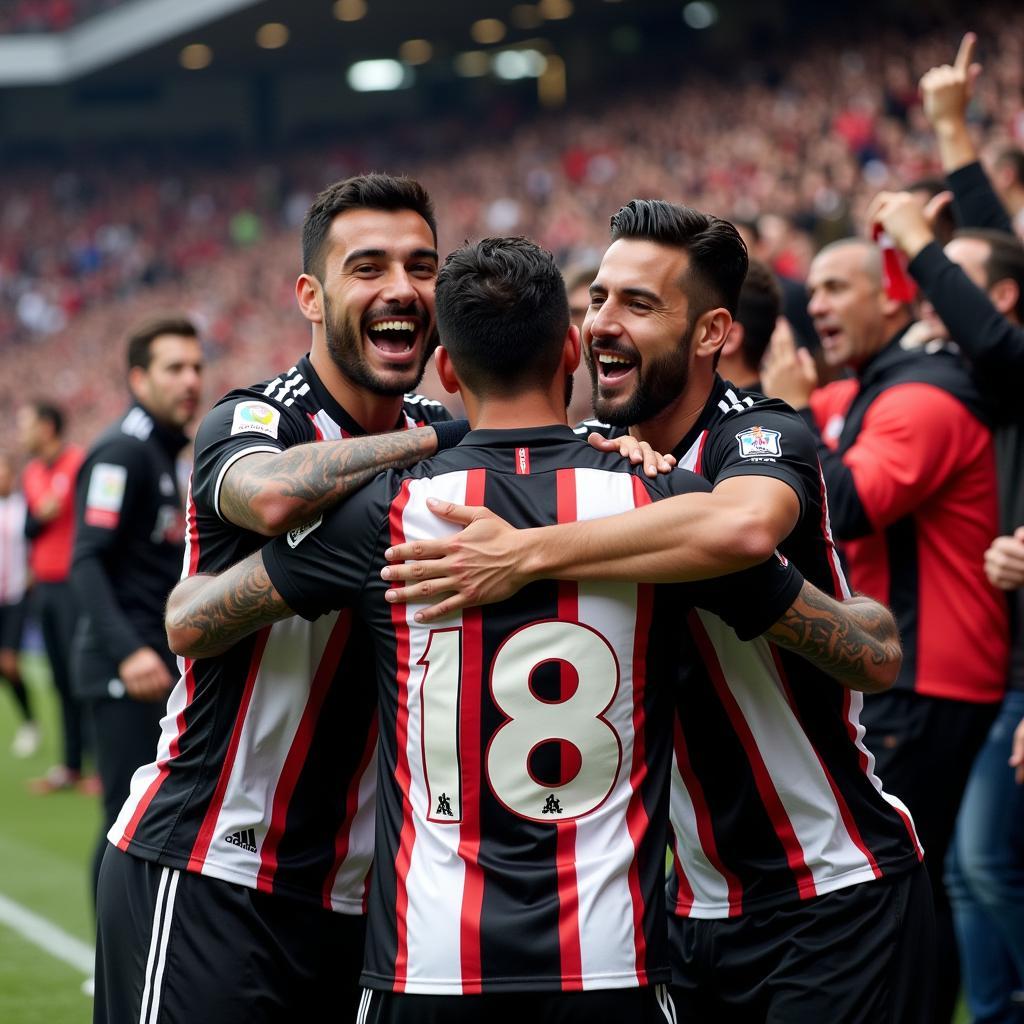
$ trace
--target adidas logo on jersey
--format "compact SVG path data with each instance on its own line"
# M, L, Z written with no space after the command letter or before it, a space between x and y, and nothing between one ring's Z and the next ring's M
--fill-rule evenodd
M239 847L251 853L257 853L255 833L253 828L238 831L225 837L226 842Z

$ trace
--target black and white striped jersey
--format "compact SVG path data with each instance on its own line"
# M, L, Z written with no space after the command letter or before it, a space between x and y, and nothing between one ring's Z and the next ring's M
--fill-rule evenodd
M514 431L473 431L456 447L407 471L388 473L334 511L295 545L280 537L263 549L267 571L289 606L311 619L350 605L364 623L376 646L380 725L377 854L371 887L364 985L413 993L462 994L510 990L568 990L633 987L667 979L664 874L672 734L671 689L679 663L679 620L695 602L715 611L745 636L757 635L780 617L802 585L802 577L778 558L746 574L684 587L597 583L534 582L511 599L424 625L415 622L416 605L387 605L380 570L390 544L449 534L454 528L428 511L427 497L487 506L519 528L612 515L669 494L709 489L705 481L682 471L651 482L618 457L597 452L563 426ZM354 701L359 682L354 677L347 690Z
M326 616L314 623L294 619L261 631L217 658L179 661L181 676L169 699L155 760L135 772L129 797L107 837L119 848L142 858L271 892L312 901L344 913L362 913L373 844L376 738L376 701L370 685L353 686L351 681L373 679L370 649L362 625L347 611ZM195 464L187 505L185 574L221 571L258 548L266 539L223 520L219 510L220 487L229 466L250 452L278 452L298 444L365 434L332 397L304 356L285 374L259 385L230 392L206 416L197 434ZM406 397L397 430L449 418L441 404L414 395Z
M676 866L669 880L669 903L678 915L706 918L722 918L814 896L909 869L923 856L908 810L879 782L859 718L864 697L841 686L805 661L760 639L744 643L720 617L702 610L687 615L690 637L699 657L689 659L677 697L671 808ZM800 518L780 550L816 587L839 599L850 594L831 534L826 493L813 437L789 406L718 379L700 417L674 451L680 465L704 476L713 485L734 476L767 475L791 486L800 500ZM625 431L590 422L580 427L613 436Z

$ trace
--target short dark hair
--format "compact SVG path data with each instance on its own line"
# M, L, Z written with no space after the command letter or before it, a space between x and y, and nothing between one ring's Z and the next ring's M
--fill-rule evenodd
M1024 186L1024 150L1016 146L1006 145L999 148L993 160L994 166L1010 166L1013 170L1016 181Z
M409 210L420 215L429 225L436 245L437 237L436 220L432 201L422 185L409 177L395 177L381 173L371 173L352 177L332 184L317 195L307 213L302 228L302 271L322 280L324 275L324 245L335 217L349 210L368 209L391 211Z
M685 250L689 257L689 267L682 283L692 307L691 320L712 308L722 306L735 316L741 287L747 273L748 257L746 246L734 225L727 221L686 206L653 199L633 199L611 217L611 240L633 239L650 241Z
M741 289L735 319L743 328L742 354L744 362L756 372L759 368L775 327L781 305L781 289L771 269L760 260L751 259L745 280Z
M50 423L55 436L59 437L63 435L65 423L64 413L58 406L47 400L38 399L30 401L29 406L33 411L37 419Z
M152 343L158 337L165 335L176 335L185 337L198 338L198 332L193 322L181 315L169 315L149 319L135 326L129 334L127 348L128 369L137 368L148 369L152 356Z
M448 256L439 272L436 287L436 311L441 342L450 354L461 380L474 395L485 396L498 391L512 395L550 382L557 369L570 321L567 294L562 276L551 254L524 237L497 237L462 246Z
M989 255L985 262L986 284L989 288L1001 280L1010 279L1018 285L1018 300L1014 311L1019 321L1024 322L1024 246L1014 235L994 229L967 228L956 231L954 238L976 239L989 245Z

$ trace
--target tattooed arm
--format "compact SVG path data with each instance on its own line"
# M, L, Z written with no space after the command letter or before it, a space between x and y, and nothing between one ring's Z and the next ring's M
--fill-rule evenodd
M763 635L780 646L804 656L819 669L835 678L847 688L870 693L883 691L891 687L899 674L902 658L902 650L895 621L888 609L867 597L857 596L842 602L837 601L805 582L795 601L778 622Z
M219 575L194 575L180 582L170 594L165 615L165 625L169 649L175 654L191 658L207 658L223 653L239 640L265 626L294 614L271 582L265 568L261 551L257 551Z
M276 454L257 452L240 459L229 467L220 488L219 509L224 518L238 526L265 536L275 536L315 519L327 509L348 496L385 470L410 466L436 453L439 439L432 426L410 430L331 441L321 441L294 446Z

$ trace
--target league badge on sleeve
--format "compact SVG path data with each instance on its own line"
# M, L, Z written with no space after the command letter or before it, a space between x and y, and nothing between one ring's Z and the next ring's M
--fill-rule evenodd
M774 459L781 456L781 432L765 428L756 425L743 432L735 435L739 445L739 453L741 457L751 459Z
M247 432L253 432L277 439L280 417L280 412L267 404L257 401L247 401L239 403L235 406L231 430L232 435Z
M127 470L124 466L107 463L97 463L92 469L89 479L85 507L84 520L87 525L108 529L115 529L118 525L126 488Z

